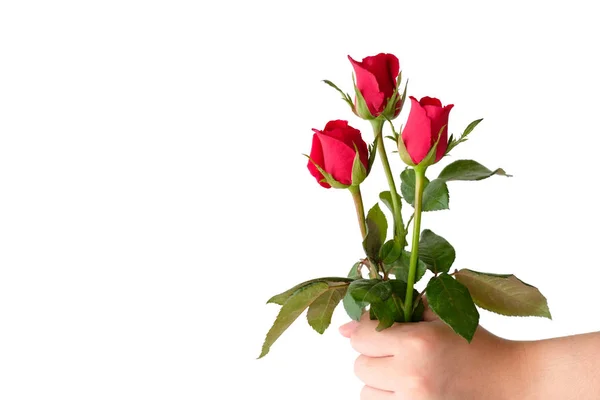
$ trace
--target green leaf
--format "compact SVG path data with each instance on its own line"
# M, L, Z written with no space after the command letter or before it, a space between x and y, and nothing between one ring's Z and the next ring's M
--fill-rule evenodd
M363 242L363 246L368 257L377 261L381 247L385 241L387 234L387 220L377 203L373 208L370 209L366 218L367 234Z
M386 281L378 279L360 279L352 282L347 290L357 302L365 302L369 304L386 301L390 296L392 292L392 288L388 280Z
M347 292L343 299L343 305L349 317L355 321L359 321L368 303L364 302L358 302L353 298L349 292Z
M423 211L433 211L444 210L449 208L449 192L446 184L444 180L439 179L435 179L428 184L425 188L423 194L423 203L422 207Z
M454 261L456 256L454 248L447 240L442 237L437 235L430 230L427 229L422 231L421 237L419 243L419 257L428 267L434 273L448 272Z
M398 280L388 280L389 283L392 290L391 296L384 302L371 303L371 309L374 315L379 322L378 326L376 328L377 332L391 327L396 322L404 322L404 313L403 309L404 305L403 300L406 296L407 287L406 283Z
M319 297L329 289L329 284L322 282L317 282L304 287L295 292L283 305L273 325L267 334L263 345L261 355L257 358L262 358L267 354L274 343L293 322Z
M391 264L397 260L401 256L403 251L403 247L398 240L393 239L386 242L382 247L380 253L380 258L384 264Z
M429 282L426 289L427 300L432 311L437 315L458 334L470 342L475 334L479 321L479 314L471 297L467 288L447 274L443 273L437 277L432 278Z
M392 196L390 191L384 191L379 194L380 201L381 200L386 207L393 213L394 212L393 207ZM401 205L401 198L397 193L396 196L399 205ZM414 189L413 192L414 194Z
M444 168L441 172L438 179L446 181L454 181L458 180L465 181L475 181L485 179L494 175L510 176L503 169L499 168L493 171L490 170L484 166L472 160L457 160Z
M362 279L362 276L360 272L362 262L358 261L360 262L355 263L351 269L347 277L353 280L358 279Z
M319 333L322 335L331 323L332 316L335 309L340 302L344 297L347 291L347 287L343 286L344 287L331 287L326 292L321 295L308 307L307 318L309 325Z
M402 315L402 311L398 311L397 303L394 301L394 297L390 297L386 302L376 303L371 304L371 308L370 309L372 314L379 322L378 326L376 327L376 331L381 331L390 327L393 325L398 315Z
M422 297L420 297L418 303L413 304L413 307L412 322L418 322L423 321L423 317L425 309L424 303L423 302ZM413 299L415 299L419 296L419 292L417 290L413 290Z
M282 305L297 291L302 288L309 285L314 283L321 282L327 283L331 287L342 286L346 286L350 284L354 279L349 278L333 277L326 277L324 278L320 278L307 281L299 284L286 291L274 296L267 301L267 304L272 303Z
M479 272L467 269L462 269L456 273L456 280L468 288L476 305L482 308L502 315L511 316L537 316L552 319L551 314L547 304L547 300L537 288L523 282L513 275L502 275Z
M408 281L408 275L410 263L411 252L405 250L402 254L399 259L389 265L385 265L386 271L394 275L396 279L406 282ZM417 267L415 279L415 283L419 281L423 277L427 270L427 266L422 260L418 259L417 263Z
M401 192L402 196L408 203L414 207L415 194L416 178L414 169L410 168L406 168L400 175L401 181ZM424 181L424 185L425 189L426 189L430 181L425 177Z
M448 209L449 207L449 193L445 181L438 179L436 179L430 182L425 176L424 183L423 202L422 211L434 211ZM414 169L408 168L401 173L401 191L403 198L414 208L416 179Z

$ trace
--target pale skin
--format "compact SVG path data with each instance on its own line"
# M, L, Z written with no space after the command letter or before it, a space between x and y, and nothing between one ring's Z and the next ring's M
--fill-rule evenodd
M341 334L350 339L352 347L360 354L355 363L355 374L365 385L361 393L360 400L579 400L600 400L600 332L536 341L512 341L500 338L480 326L470 344L457 335L428 309L423 322L407 324L397 324L381 332L376 332L377 321L371 321L366 313L360 322L353 321L340 327Z

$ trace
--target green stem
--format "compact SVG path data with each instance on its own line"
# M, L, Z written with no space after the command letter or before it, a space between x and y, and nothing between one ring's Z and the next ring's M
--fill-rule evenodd
M353 198L356 210L358 220L360 228L362 239L364 240L366 236L367 232L365 217L364 211L364 207L361 192L359 186L354 186L349 188Z
M400 241L403 246L406 234L405 236L404 226L401 211L401 205L398 198L395 182L391 170L384 144L382 132L384 121L376 119L371 121L371 122L376 140L377 149L384 169L391 195L394 221L394 232Z
M416 166L414 169L416 178L415 193L414 222L413 229L411 254L407 284L407 288L404 311L405 321L409 322L412 318L413 304L413 291L416 274L416 269L418 261L418 254L420 231L422 208L422 203L425 179L425 172L426 168Z
M349 189L352 195L354 202L356 210L357 218L358 220L362 238L364 240L367 234L367 228L365 218L364 207L361 192L359 186L350 186ZM370 262L366 262L369 269L369 274L372 279L376 279L379 275Z

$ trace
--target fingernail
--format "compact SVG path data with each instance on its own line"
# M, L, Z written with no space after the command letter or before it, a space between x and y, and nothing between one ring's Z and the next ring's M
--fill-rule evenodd
M341 326L340 326L339 330L342 335L346 337L350 337L359 324L357 321L352 321L350 322L345 324Z

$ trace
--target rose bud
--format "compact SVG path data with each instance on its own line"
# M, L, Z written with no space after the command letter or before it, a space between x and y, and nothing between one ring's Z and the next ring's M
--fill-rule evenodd
M367 144L363 141L360 131L348 125L348 121L337 120L328 122L322 131L313 129L314 133L308 165L309 171L323 187L347 188L353 185L358 185L366 178L367 174L369 161Z
M400 71L398 58L391 54L381 53L377 55L364 58L361 62L356 61L349 56L348 57L354 68L356 81L355 82L356 97L354 111L358 116L364 119L373 119L383 114L385 116L390 119L396 118L400 111L400 96L396 93L400 80L398 76Z
M400 155L404 162L410 165L416 165L424 162L425 166L437 163L445 154L448 147L448 126L449 113L453 107L452 103L443 107L441 101L436 98L424 97L419 101L415 98L411 96L411 108L408 118L398 142L398 147Z

